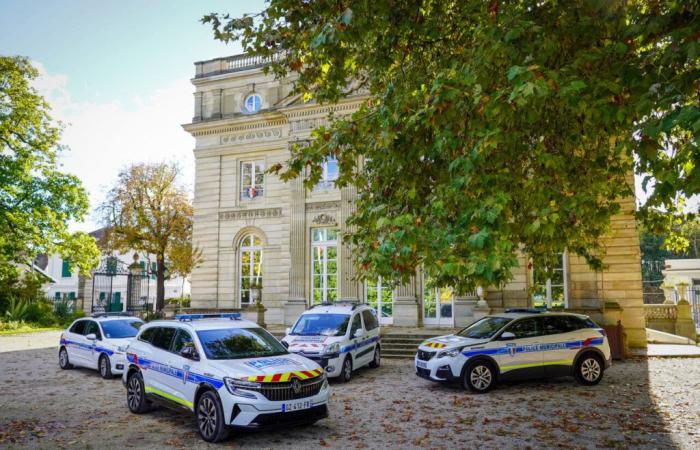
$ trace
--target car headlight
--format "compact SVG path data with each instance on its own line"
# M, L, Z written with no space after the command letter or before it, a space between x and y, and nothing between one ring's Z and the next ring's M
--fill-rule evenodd
M450 349L442 351L443 352L438 353L437 358L448 357L455 357L461 353L462 349L463 348L452 348L454 349Z
M260 383L246 381L242 380L238 380L228 377L224 377L223 379L227 389L231 394L236 396L255 399L256 397L254 393L245 391L242 389L251 388L255 389L260 387Z
M117 347L117 351L122 352L126 352L126 351L128 347L128 345L124 346L119 346Z
M326 354L339 353L340 349L340 346L338 342L330 344L324 348L324 354Z
M323 381L322 385L321 390L325 390L329 388L329 385L327 377L325 371L323 374Z

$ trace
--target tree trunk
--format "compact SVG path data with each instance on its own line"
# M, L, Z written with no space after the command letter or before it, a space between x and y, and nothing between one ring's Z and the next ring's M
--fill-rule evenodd
M164 283L165 279L164 255L160 254L156 256L157 260L157 275L156 298L156 311L161 312L164 308L164 300L165 294Z

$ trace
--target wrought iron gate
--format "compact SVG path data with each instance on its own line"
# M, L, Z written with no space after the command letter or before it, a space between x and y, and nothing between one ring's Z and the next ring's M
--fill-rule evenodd
M92 283L92 312L144 312L151 311L154 303L150 293L156 289L151 289L152 274L148 270L147 266L143 265L140 271L132 272L125 263L114 257L107 257L102 259L100 266L93 272Z

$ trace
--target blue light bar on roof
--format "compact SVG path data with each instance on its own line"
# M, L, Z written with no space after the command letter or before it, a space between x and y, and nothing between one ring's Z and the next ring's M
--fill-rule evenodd
M176 319L180 321L188 321L205 319L214 318L227 318L233 320L238 320L242 317L240 313L209 313L207 314L182 314L176 315Z

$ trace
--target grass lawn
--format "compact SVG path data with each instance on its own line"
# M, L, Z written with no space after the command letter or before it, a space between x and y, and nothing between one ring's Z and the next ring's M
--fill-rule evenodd
M55 326L53 327L35 327L31 325L23 325L23 326L10 330L0 330L0 336L6 335L21 334L39 332L52 331L61 330L64 328Z

